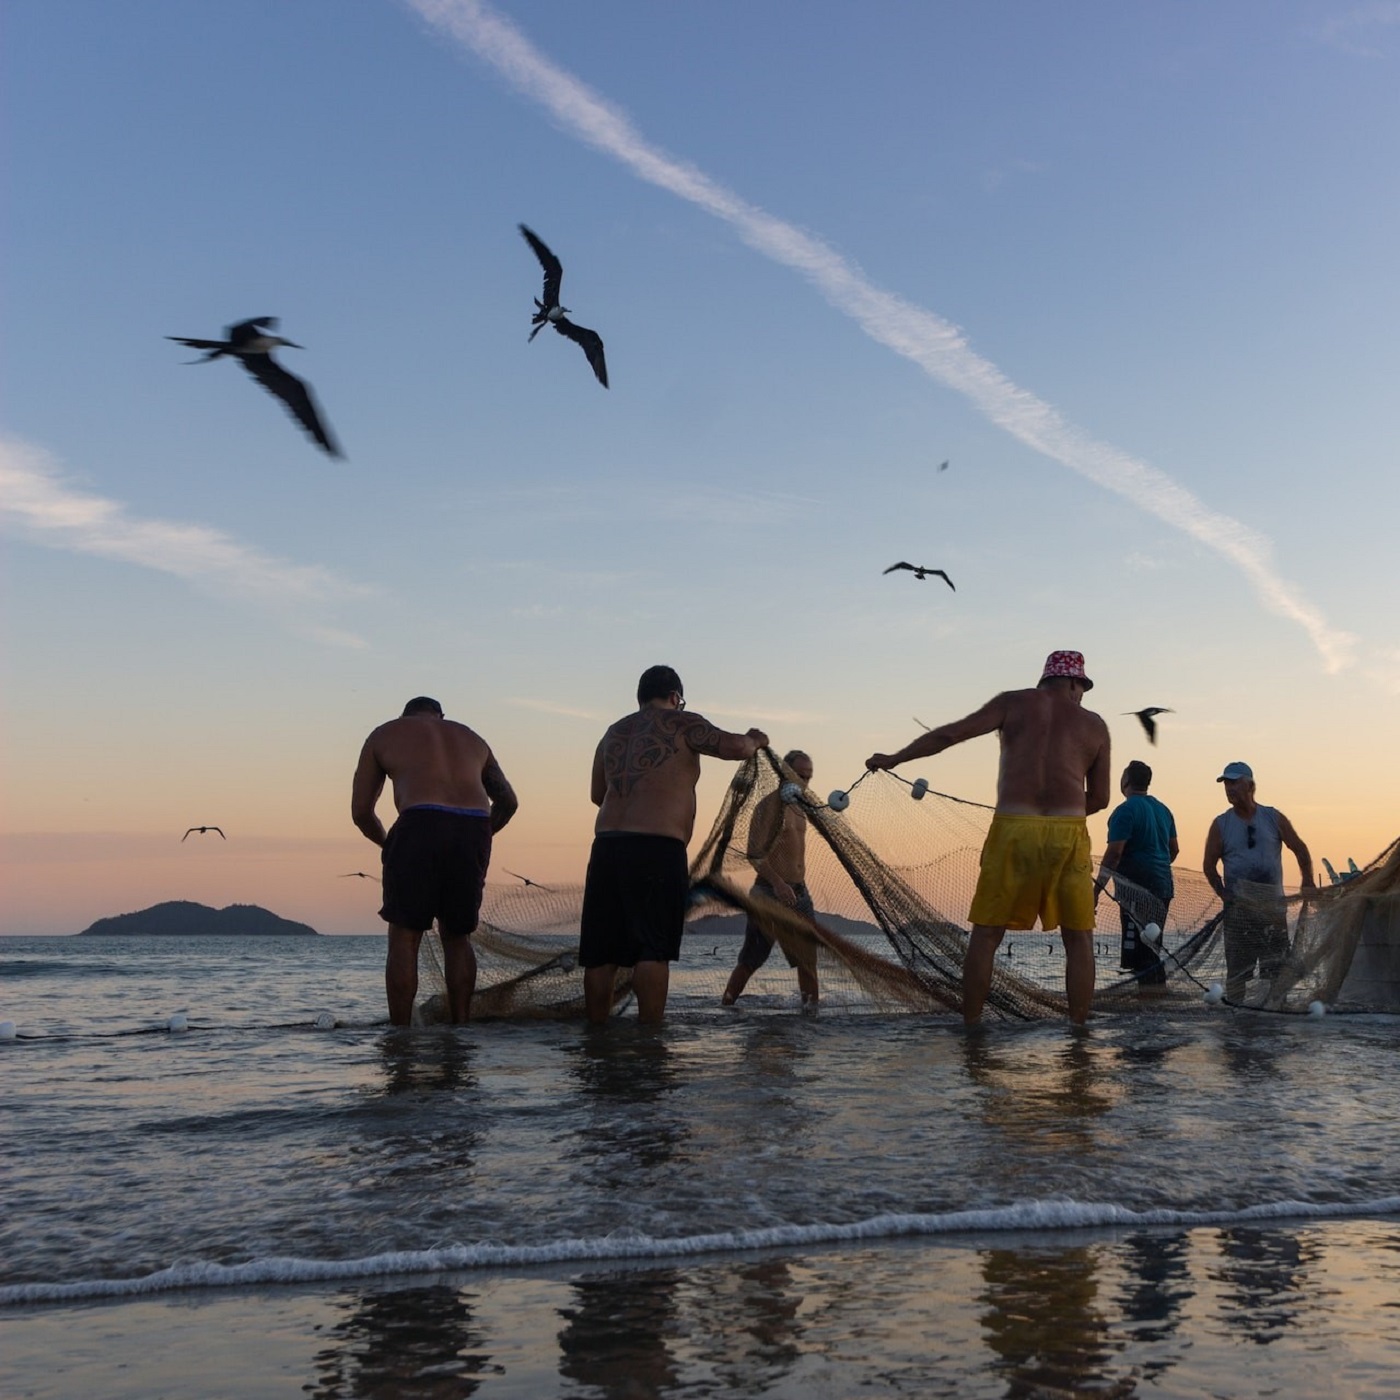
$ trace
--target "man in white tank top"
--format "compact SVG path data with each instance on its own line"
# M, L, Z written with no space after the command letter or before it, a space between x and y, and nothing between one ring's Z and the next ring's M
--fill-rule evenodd
M1244 762L1231 762L1216 781L1223 782L1230 809L1213 820L1206 842L1203 868L1205 876L1224 904L1224 940L1227 968L1226 998L1233 1002L1243 1001L1248 981L1257 968L1260 979L1271 981L1287 957L1289 946L1281 851L1285 844L1297 859L1303 889L1315 888L1311 854L1288 819L1279 809L1257 805L1252 769Z

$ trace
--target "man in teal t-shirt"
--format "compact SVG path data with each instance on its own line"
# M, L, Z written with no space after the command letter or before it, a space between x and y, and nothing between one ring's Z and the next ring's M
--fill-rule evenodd
M1146 763L1136 760L1126 766L1119 785L1125 799L1109 816L1108 839L1097 880L1100 889L1111 874L1121 878L1115 879L1115 897L1119 900L1122 935L1120 966L1137 974L1141 986L1159 986L1166 982L1166 973L1156 950L1143 941L1138 932L1150 922L1163 929L1174 890L1171 865L1179 850L1173 814L1163 803L1148 794L1153 772Z

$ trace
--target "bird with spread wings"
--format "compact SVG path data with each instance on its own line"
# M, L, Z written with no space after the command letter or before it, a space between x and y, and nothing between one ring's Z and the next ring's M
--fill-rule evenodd
M600 384L607 389L608 379L602 338L594 331L571 322L565 314L570 309L561 305L559 301L563 270L560 261L545 243L526 225L520 223L519 230L536 255L544 272L543 299L535 298L536 311L532 318L531 342L546 324L552 325L557 332L573 341L582 348Z
M922 580L929 576L936 576L942 578L954 592L956 587L945 571L925 566L918 566L908 562L900 561L883 570L883 574L889 574L893 572L903 570L912 572L918 580Z

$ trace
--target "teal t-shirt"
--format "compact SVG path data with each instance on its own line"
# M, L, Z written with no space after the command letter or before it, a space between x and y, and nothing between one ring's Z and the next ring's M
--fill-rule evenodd
M1110 813L1107 836L1110 842L1122 841L1126 843L1117 870L1125 877L1164 900L1170 900L1174 893L1171 865L1170 842L1177 834L1172 813L1164 804L1148 794L1134 793Z

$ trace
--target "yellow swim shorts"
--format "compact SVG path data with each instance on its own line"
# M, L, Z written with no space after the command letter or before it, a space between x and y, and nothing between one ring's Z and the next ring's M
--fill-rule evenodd
M1095 926L1091 853L1085 818L995 814L983 847L978 883L969 914L972 924L1021 930L1033 928L1038 916L1044 929L1092 930Z

